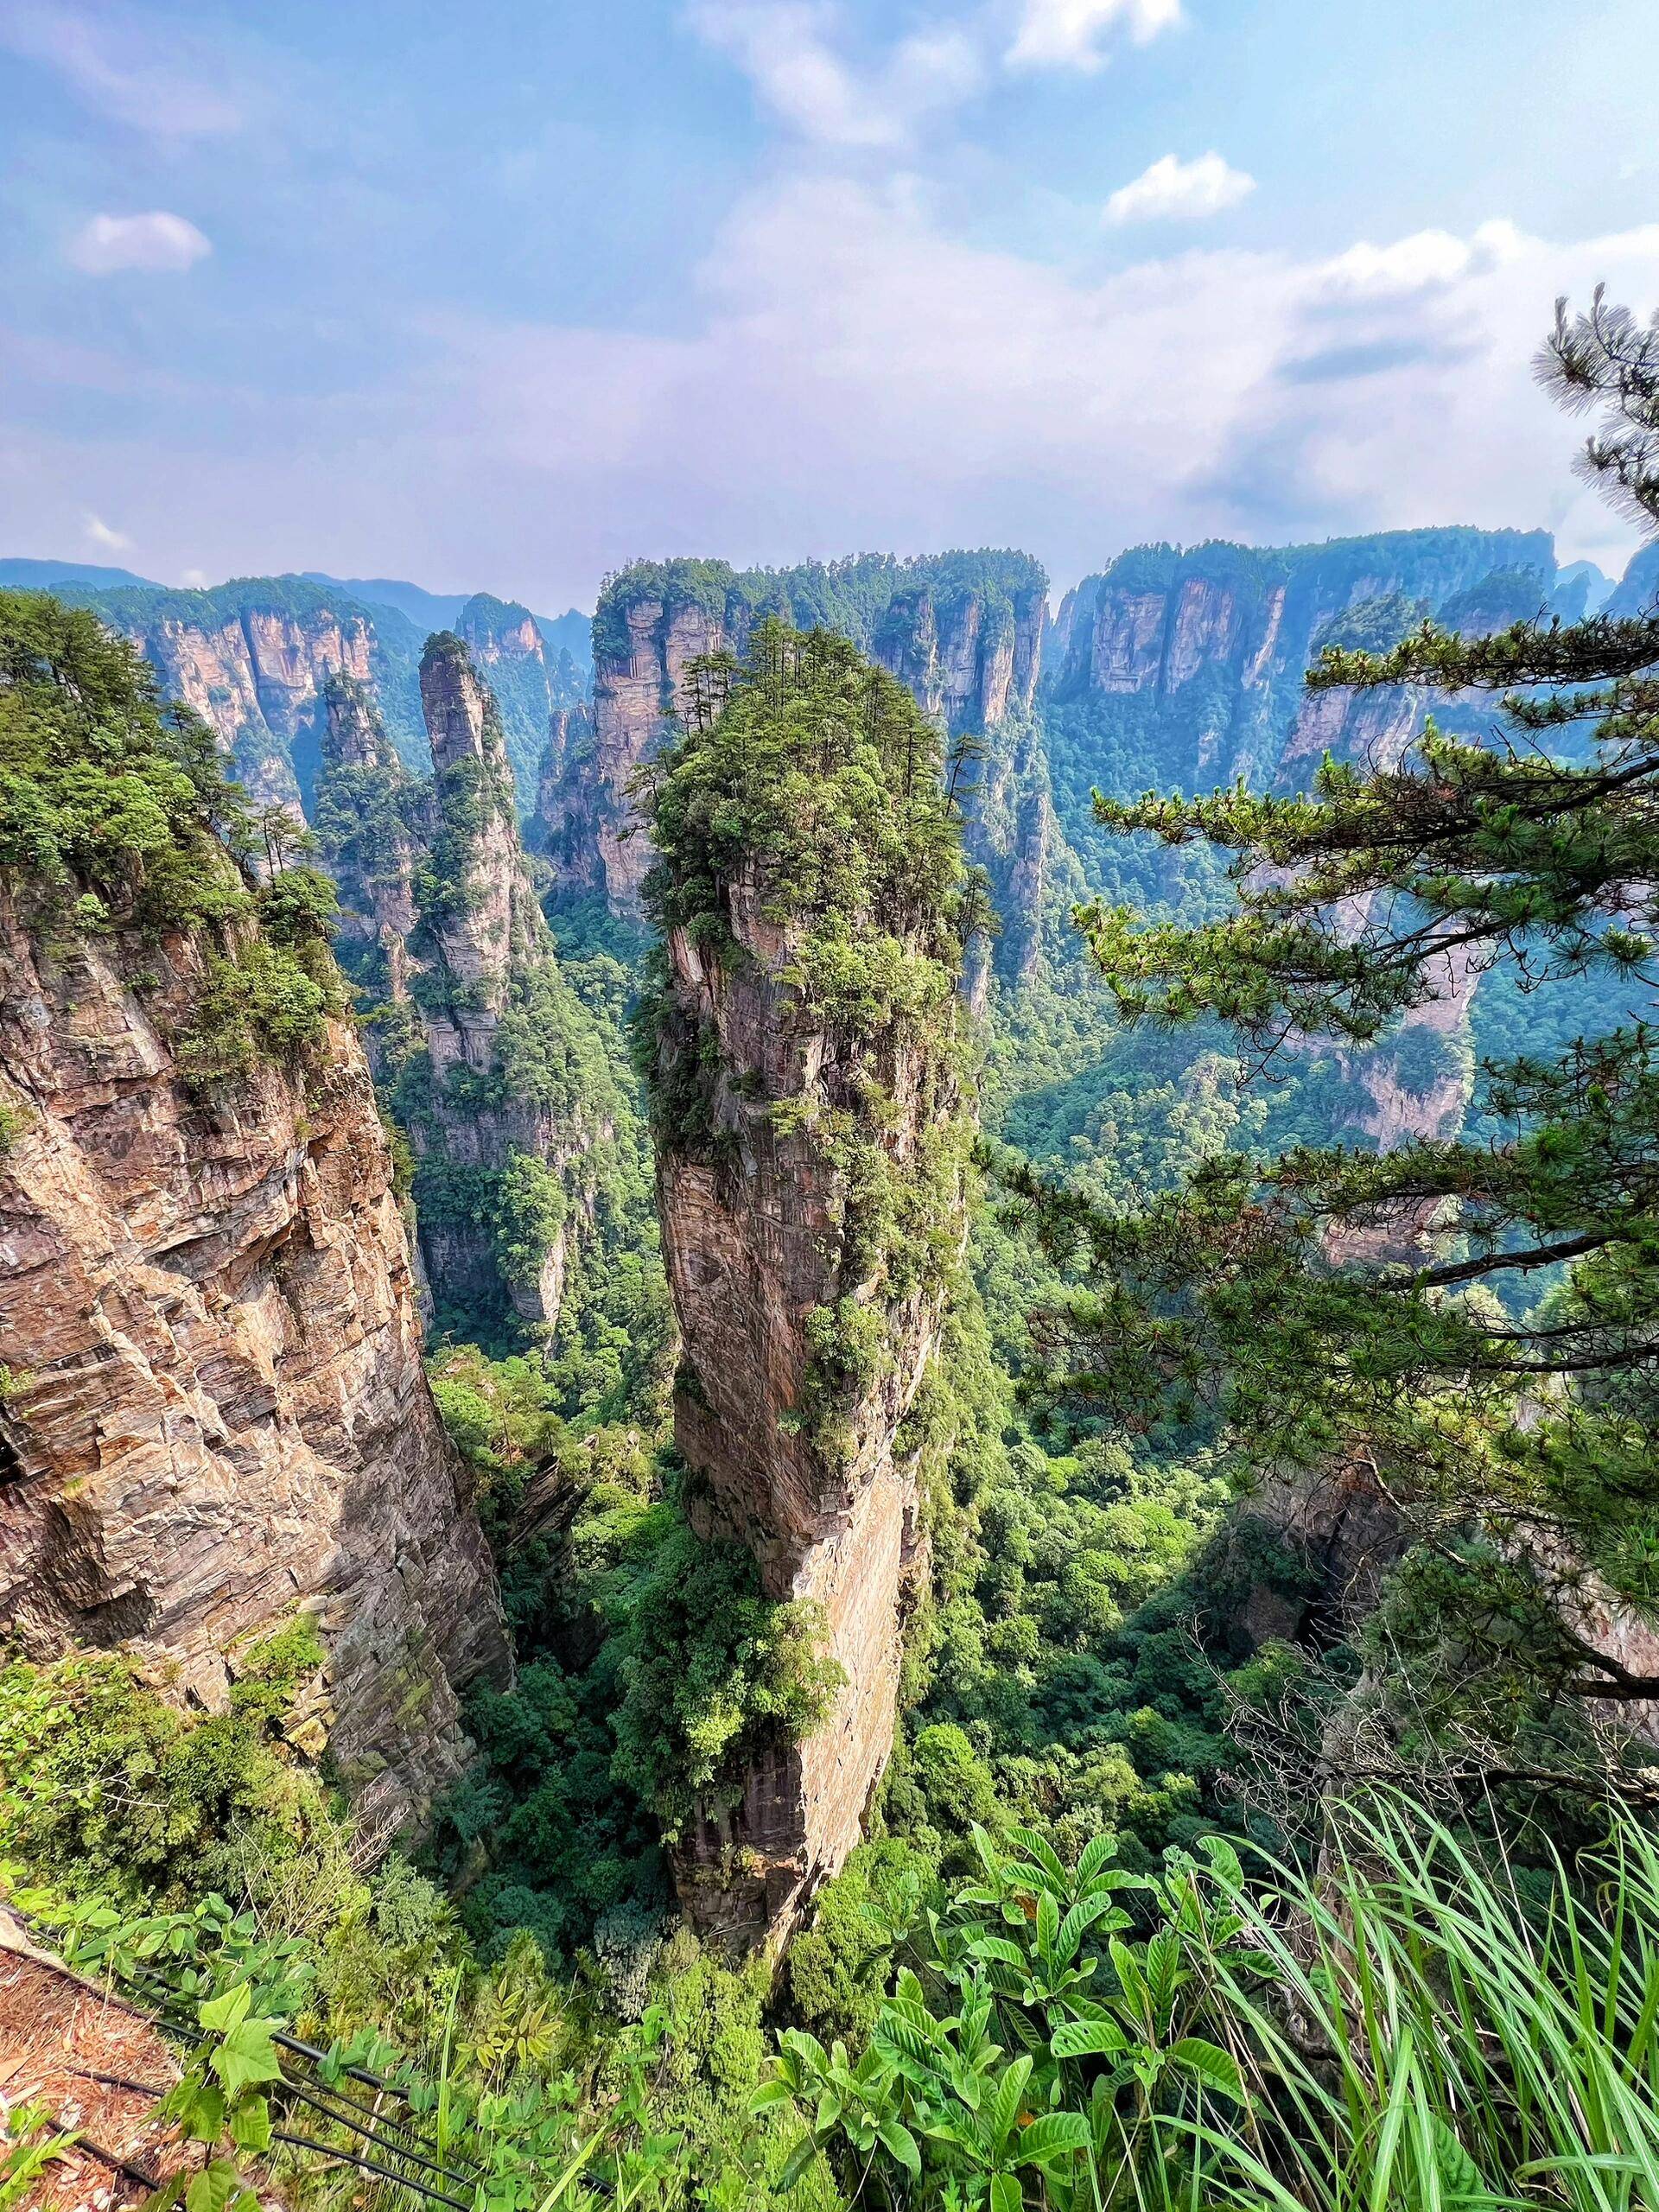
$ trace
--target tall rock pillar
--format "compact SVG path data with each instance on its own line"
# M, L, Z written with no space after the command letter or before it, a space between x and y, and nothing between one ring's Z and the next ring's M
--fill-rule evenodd
M647 894L665 935L664 980L650 1007L657 1045L652 1089L664 1247L684 1347L674 1412L693 1528L747 1544L772 1599L810 1600L844 1680L822 1726L804 1741L775 1744L678 1839L677 1872L687 1910L707 1931L731 1939L781 1938L855 1844L892 1744L906 1613L925 1559L913 1438L906 1432L937 1351L943 1298L963 1242L963 1171L972 1127L959 1065L961 836L938 779L938 736L902 687L839 640L762 626L726 711L668 748L650 811L663 862Z

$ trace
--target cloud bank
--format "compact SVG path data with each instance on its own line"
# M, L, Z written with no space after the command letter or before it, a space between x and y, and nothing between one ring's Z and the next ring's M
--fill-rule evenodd
M755 194L712 241L697 272L695 325L686 335L457 319L434 327L423 367L361 408L249 397L245 417L220 396L157 392L141 444L105 440L89 452L35 438L0 488L32 503L109 501L150 569L320 566L419 574L435 584L505 581L550 606L590 599L598 574L636 555L715 551L739 562L994 542L1029 547L1063 583L1142 537L1281 539L1446 521L1554 526L1567 552L1620 565L1628 538L1569 469L1582 429L1560 418L1531 382L1528 364L1559 290L1582 300L1598 278L1633 302L1659 297L1659 226L1557 244L1492 224L1462 239L1433 231L1319 257L1198 248L1095 274L1070 271L955 239L903 188L820 176Z

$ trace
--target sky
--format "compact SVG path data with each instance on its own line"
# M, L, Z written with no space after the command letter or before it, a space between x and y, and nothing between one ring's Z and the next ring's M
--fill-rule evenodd
M1554 529L1561 556L1621 567L1631 534L1571 472L1585 426L1557 416L1529 372L1559 293L1584 304L1596 282L1645 315L1659 305L1659 4L1644 0L0 0L0 552L112 563L173 583L307 568L587 607L603 574L637 556L715 554L744 566L868 550L1012 543L1041 557L1059 589L1143 539L1291 541L1447 521Z

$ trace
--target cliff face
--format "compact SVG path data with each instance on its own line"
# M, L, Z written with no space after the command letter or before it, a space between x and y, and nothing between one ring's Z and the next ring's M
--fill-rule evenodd
M939 718L951 734L989 730L1014 709L1029 713L1034 696L1046 623L1046 582L1039 575L1002 601L989 601L984 591L967 588L943 597L928 587L898 594L876 626L872 643L875 658L908 686L925 711Z
M327 1648L321 1700L304 1740L315 1751L324 1732L342 1781L372 1816L416 1814L465 1762L455 1692L480 1674L502 1678L510 1664L490 1561L423 1373L409 1253L366 1067L349 1024L331 1022L321 1061L308 1076L264 1064L245 1081L204 1097L183 1082L169 1039L196 1015L207 966L194 938L65 940L29 927L10 888L0 890L0 1095L22 1128L0 1162L0 1356L10 1376L0 1414L0 1616L33 1656L54 1656L74 1642L130 1649L168 1694L218 1705L236 1668L236 1648L302 1604L315 1614Z
M1300 678L1325 642L1388 645L1427 613L1440 613L1465 627L1496 627L1496 607L1483 626L1466 602L1495 577L1511 580L1497 599L1530 613L1548 601L1556 569L1548 534L1448 529L1388 533L1316 546L1262 550L1217 543L1180 552L1168 546L1136 548L1067 594L1058 624L1052 691L1057 702L1102 702L1105 760L1081 765L1113 769L1112 753L1131 740L1135 773L1150 766L1166 785L1192 791L1245 776L1260 782L1314 763L1325 746L1357 759L1410 707L1382 696L1304 697Z
M326 719L326 690L331 678L341 675L372 688L396 743L409 750L418 725L413 677L418 639L410 625L389 607L372 612L340 594L294 576L237 582L208 590L176 592L149 587L65 594L91 607L109 626L128 638L156 670L164 693L191 706L215 730L256 805L281 805L299 817L318 766Z
M604 795L595 768L595 713L590 702L553 709L537 772L535 804L525 833L526 848L548 863L560 896L605 895L607 885L600 848L601 813Z
M431 794L406 770L387 734L372 692L365 682L340 675L324 687L326 720L313 815L320 850L337 889L340 910L335 945L344 970L372 1001L406 1002L410 969L409 943L417 919L414 880L418 854L430 836Z
M702 957L680 931L671 939L671 1012L661 1031L666 1081L719 1059L712 1105L715 1139L736 1155L729 1166L668 1147L658 1153L658 1190L664 1249L689 1371L675 1396L676 1441L707 1493L693 1517L702 1534L733 1534L754 1552L769 1596L810 1599L823 1608L826 1647L847 1676L827 1725L805 1742L772 1753L753 1771L736 1811L703 1822L682 1847L682 1889L693 1916L721 1933L785 1931L818 1883L837 1870L854 1845L892 1743L904 1624L923 1558L914 1471L894 1441L938 1344L939 1296L921 1287L890 1304L849 1264L843 1234L849 1185L823 1124L857 1111L872 1079L893 1102L889 1157L902 1173L960 1105L953 1086L923 1049L872 1053L849 1035L814 1025L785 976L799 946L762 917L755 884L734 886L731 908L741 957L722 963ZM813 1317L833 1313L849 1297L879 1318L890 1358L845 1407L842 1449L832 1457L812 1431ZM778 1101L810 1099L817 1126L783 1135L771 1118Z
M1031 711L1039 674L1046 618L1046 580L1039 564L1021 554L959 553L906 562L875 556L784 571L736 571L712 561L636 565L607 582L594 621L594 677L591 740L580 724L555 735L544 760L532 841L554 861L561 886L571 892L604 894L614 912L638 913L640 888L655 857L630 791L633 779L662 744L679 705L684 672L692 660L718 652L744 652L757 620L772 613L804 629L818 626L837 631L897 676L951 734L987 732Z
M541 629L527 607L480 593L466 602L454 626L496 701L520 810L528 816L537 798L540 766L552 713L579 702L571 671L550 660Z
M1659 603L1659 543L1650 543L1640 548L1631 559L1623 576L1606 602L1604 611L1611 617L1629 617L1651 612Z
M558 839L570 855L568 881L603 893L613 912L638 914L641 886L655 855L640 824L630 786L641 765L655 754L677 704L681 683L690 661L733 645L723 613L646 594L618 594L601 640L600 622L595 623L593 744L580 777L562 785L545 826L550 842Z
M520 842L503 727L493 695L458 635L441 632L429 642L419 678L434 773L429 784L413 779L397 759L366 691L346 679L333 684L316 818L321 855L341 895L341 960L376 1015L366 1033L373 1064L414 1151L417 1230L427 1282L439 1305L471 1311L482 1325L512 1319L546 1331L558 1320L572 1239L590 1219L602 1151L634 1128L592 1019L563 981Z
M659 1208L665 1257L683 1345L674 1419L694 1529L744 1542L772 1599L810 1601L844 1679L824 1724L804 1741L773 1749L748 1769L735 1807L709 1812L678 1846L681 1895L701 1923L726 1935L780 1936L853 1846L891 1745L905 1620L924 1561L914 1452L900 1431L938 1350L943 1300L965 1235L963 1178L972 1117L958 1078L953 921L957 829L936 783L938 740L897 687L843 648L815 694L809 672L790 746L775 747L770 695L752 690L703 741L688 734L654 803L666 855L652 902L666 929L667 979L651 1003ZM800 821L784 849L699 827L704 805L717 823ZM849 743L847 683L863 683L871 708ZM918 816L899 854L891 823L913 787ZM917 850L936 855L932 881L908 874ZM909 747L922 764L912 786L903 763Z

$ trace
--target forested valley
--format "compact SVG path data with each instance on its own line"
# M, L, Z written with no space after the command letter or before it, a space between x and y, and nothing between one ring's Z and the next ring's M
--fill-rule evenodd
M1543 533L1446 527L1287 548L1141 546L1052 606L1038 563L999 550L737 572L716 560L636 563L605 581L590 642L482 593L426 636L394 607L298 577L184 591L0 589L0 1987L65 1967L145 2015L151 2047L79 2077L160 2109L126 2202L243 2208L1044 2208L1659 2206L1659 1115L1652 905L1659 854L1659 569L1650 542L1593 607ZM1595 425L1585 467L1650 537L1659 530L1659 331L1598 300L1547 340L1541 374ZM14 2107L0 2155L0 2207L43 2202L79 2138L47 2096Z

